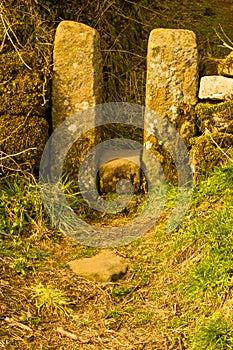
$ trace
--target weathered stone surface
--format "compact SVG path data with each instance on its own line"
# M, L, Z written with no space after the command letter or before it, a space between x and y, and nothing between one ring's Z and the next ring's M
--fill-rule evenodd
M44 148L48 138L48 131L49 127L47 122L45 119L35 116L36 117L25 118L25 116L2 115L0 118L0 172L4 172L10 169L23 169L29 171L33 169L39 169L40 161Z
M165 119L171 122L188 146L189 140L195 135L196 129L196 117L194 111L194 107L197 101L198 87L198 60L196 39L195 35L192 31L173 29L156 29L151 32L148 45L147 68L146 101L146 109L144 125L144 143L147 149L153 152L163 167L163 171L168 181L177 182L177 174L174 163L169 153L160 141L154 135L156 129L162 135L166 135L167 139L170 139L169 127L163 125L159 118ZM142 159L146 164L147 158L145 151Z
M139 169L137 165L132 162L125 159L116 159L106 163L101 167L99 172L100 178L100 193L116 193L116 186L119 181L123 179L130 181L134 188L134 192L138 192L140 189L140 178ZM121 189L124 191L124 188Z
M127 271L128 263L122 258L118 256L110 250L104 250L95 256L91 258L87 258L71 261L69 264L72 270L78 275L88 279L93 280L97 282L106 282L115 281L124 276Z
M233 135L225 133L215 133L211 134L209 133L193 139L193 146L191 150L190 155L191 160L194 174L194 181L197 183L202 179L209 175L208 174L214 167L223 165L227 163L232 156Z
M134 192L137 193L140 189L140 182L141 178L140 167L140 156L139 152L135 151L124 151L122 155L120 151L116 151L115 158L114 157L114 151L111 151L111 159L109 162L106 154L106 162L105 159L105 154L101 158L101 163L103 164L100 168L99 172L100 180L100 193L116 193L116 186L119 181L124 179L130 182L134 188ZM124 187L123 185L122 191L124 191Z
M226 101L219 103L215 104L205 103L200 103L196 105L197 121L200 130L203 134L207 133L222 132L233 133L233 100L228 100L230 101Z
M53 107L52 114L54 128L61 124L66 118L71 116L75 113L86 109L102 102L103 90L102 67L102 61L100 49L100 41L98 32L94 29L82 23L70 21L62 21L58 26L56 33L54 45L54 68L52 98ZM78 166L88 151L94 146L97 141L97 135L95 131L91 130L78 140L69 151L64 169L75 176L78 172ZM95 127L95 111L78 117L76 125L72 126L74 130L87 125L89 130ZM61 137L61 143L67 141Z
M100 50L99 35L96 30L82 23L71 21L61 21L57 28L54 45L54 58L53 95L53 127L55 128L65 120L65 118L70 116L75 112L91 107L102 102L102 60ZM94 126L94 120L89 120L90 126Z
M221 76L205 76L207 77L202 77L200 82L199 97L201 99L218 100L222 101L233 96L233 79Z
M172 122L176 121L180 115L180 111L184 105L195 105L197 100L198 78L197 72L198 68L198 62L196 38L194 33L188 30L172 29L153 29L150 35L148 45L147 68L146 99L146 107L153 110L158 113L163 117L167 117Z
M218 73L221 75L233 77L233 50L226 58L219 63L218 69Z

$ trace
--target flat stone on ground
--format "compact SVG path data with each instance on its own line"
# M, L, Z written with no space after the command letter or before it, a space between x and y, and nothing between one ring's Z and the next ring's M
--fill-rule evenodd
M221 76L208 76L202 77L200 82L199 97L200 99L221 100L226 100L226 99L231 97L233 93L233 79Z
M73 272L85 278L98 282L113 282L119 279L125 275L128 267L128 263L122 258L118 256L113 252L109 250L104 250L100 252L100 253L93 257L74 260L68 263Z

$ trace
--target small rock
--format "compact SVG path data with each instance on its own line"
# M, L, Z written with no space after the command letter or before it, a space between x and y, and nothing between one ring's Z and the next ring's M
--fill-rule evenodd
M200 82L199 97L200 99L221 100L225 100L233 95L233 79L221 76L204 76L206 77L202 77Z
M128 263L122 258L118 256L109 250L104 250L92 258L87 258L79 259L69 262L69 266L70 266L73 272L85 278L98 282L113 282L119 279L125 275L128 267Z
M129 183L130 182L133 187L132 189L134 194L140 190L140 169L138 165L130 160L121 158L122 159L115 159L106 163L102 165L99 172L100 180L100 193L116 193L117 189L117 184L121 180L125 179ZM128 188L125 188L126 193ZM122 189L123 193L124 191L123 187Z

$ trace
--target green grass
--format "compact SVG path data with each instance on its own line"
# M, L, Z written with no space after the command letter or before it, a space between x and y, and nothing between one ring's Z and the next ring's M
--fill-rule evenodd
M141 331L145 328L150 329L151 335L155 328L157 336L166 339L174 349L182 342L187 349L223 349L231 349L233 345L232 318L233 257L233 207L232 203L233 175L233 165L214 170L211 176L194 188L192 201L183 221L173 232L166 232L166 215L157 226L146 235L126 246L116 248L119 253L130 260L130 268L128 278L117 283L103 286L104 300L93 299L99 308L106 304L102 312L102 322L109 331L127 328L129 333L132 327ZM21 310L20 303L14 309L20 320L31 327L36 327L55 314L71 319L80 310L88 313L79 318L89 320L81 327L94 327L94 305L91 301L86 312L87 302L92 296L91 288L87 292L77 282L73 282L67 262L71 260L95 255L99 249L83 246L65 237L53 227L43 209L37 182L30 176L16 176L9 178L1 178L1 217L0 221L1 229L0 249L1 257L10 278L14 281L16 290L22 288L21 284L25 282L25 293L32 309L28 314L25 307ZM177 192L175 188L169 186L166 210L168 215L175 202ZM78 198L69 188L70 184L65 184L67 192L78 213ZM122 221L122 215L128 215L120 213L115 221L108 217L107 224ZM83 293L87 293L84 310L79 306ZM81 218L85 219L85 213L81 207ZM91 214L87 212L87 220L91 221ZM14 301L10 297L6 297L10 304ZM163 341L158 349L163 349ZM4 287L1 292L4 296Z
M50 285L42 285L42 283L37 284L39 285L29 287L31 292L32 292L32 297L35 301L35 304L39 314L44 310L58 314L62 313L66 314L70 311L68 306L70 303L67 297L64 292L58 289L53 287Z
M192 350L218 350L233 349L233 322L232 317L225 317L219 313L214 313L212 316L202 320L201 324L197 326L195 332L191 338L192 346Z

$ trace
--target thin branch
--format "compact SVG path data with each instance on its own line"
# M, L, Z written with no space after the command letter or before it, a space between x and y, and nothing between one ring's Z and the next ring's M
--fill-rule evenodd
M107 50L101 50L104 52L115 52L126 53L140 58L145 59L146 59L146 57L136 54L130 51L124 50L111 49Z
M26 62L23 59L17 47L14 43L10 35L8 30L9 28L8 26L8 29L6 25L7 23L4 18L1 12L0 16L3 26L5 30L5 32L7 36L14 48L20 59L23 63L28 69L32 70L32 68L28 66Z
M233 42L228 36L223 29L222 25L220 23L219 26L224 36L229 42L232 46L233 44Z
M57 332L58 332L63 336L65 336L69 338L74 340L78 340L82 343L89 343L90 339L87 337L80 337L73 333L69 332L65 330L61 327L57 327Z
M229 161L233 163L233 159L225 152L224 151L217 143L213 138L211 135L210 131L207 129L206 130L207 132L209 137L210 137L211 140L214 144L221 152Z
M233 46L229 45L222 37L217 31L214 27L214 29L215 33L217 37L221 40L222 44L222 46L227 48L231 50L233 50ZM232 42L225 33L220 25L219 25L222 32L225 38L227 38L232 45Z
M10 24L6 18L5 16L5 20L4 18L6 25L7 23L8 29L9 30L11 31L19 46L21 46L22 49L23 47L23 46L19 41L17 37Z
M32 111L32 108L28 113L23 123L18 126L17 128L12 131L11 135L10 135L4 139L0 140L0 144L6 141L7 140L12 137L12 134L16 133L26 122L29 116Z
M29 327L23 324L16 321L13 318L7 317L6 316L5 321L8 323L12 326L18 327L25 330L32 332L33 330Z
M14 154L4 156L0 156L0 160L4 160L5 159L14 157L29 151L31 150L35 150L38 148L34 147L30 147L32 148L29 148ZM0 150L0 154L2 153Z

